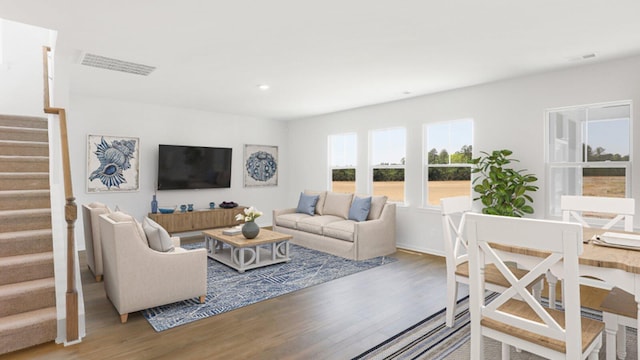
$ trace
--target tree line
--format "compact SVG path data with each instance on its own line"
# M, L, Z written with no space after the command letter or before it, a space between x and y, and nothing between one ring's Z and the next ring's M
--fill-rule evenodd
M428 165L449 164L470 164L473 158L471 145L463 145L461 149L451 154L445 149L439 151L435 148L431 149L427 154ZM429 167L428 179L431 181L440 181L471 180L471 167ZM593 148L587 144L585 154L588 162L603 161L629 161L629 155L624 155L607 153L605 149L601 147ZM404 181L404 169L373 169L373 181ZM584 176L625 176L625 168L584 168ZM332 175L332 181L355 181L355 169L352 168L348 169L334 169ZM405 164L405 158L401 158L401 164ZM389 165L387 162L380 165Z
M463 145L460 150L450 155L446 149L443 149L439 151L435 148L430 150L427 155L429 165L448 164L467 164L471 163L472 157L472 145ZM463 166L459 167L429 167L428 174L428 181L440 181L471 180L471 167Z

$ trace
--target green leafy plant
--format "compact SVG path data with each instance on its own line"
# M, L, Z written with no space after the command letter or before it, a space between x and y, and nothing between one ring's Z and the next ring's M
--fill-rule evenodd
M533 198L527 193L537 191L538 187L531 184L539 180L532 174L525 174L526 170L516 170L506 166L519 160L511 159L512 151L504 149L494 151L490 154L482 151L483 156L472 159L473 168L471 173L478 173L482 174L473 180L473 190L480 195L474 200L480 200L485 207L481 210L485 214L498 215L516 217L521 217L525 214L533 214L535 209L528 203L533 203Z

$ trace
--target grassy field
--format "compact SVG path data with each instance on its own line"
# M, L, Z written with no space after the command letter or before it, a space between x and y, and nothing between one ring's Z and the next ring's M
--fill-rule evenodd
M441 197L469 195L470 185L470 181L438 181L429 183L429 205L438 205ZM404 201L404 182L395 182L375 182L373 195L387 195L390 201ZM355 182L340 182L332 182L333 191L340 192L355 192Z
M588 196L620 197L625 197L625 176L588 176L583 178L583 195Z
M587 176L583 178L583 195L588 196L625 197L625 177L621 176ZM439 205L439 200L444 197L470 195L470 181L433 181L428 183L429 197L429 205ZM374 182L374 195L387 195L391 201L403 201L404 191L404 182ZM332 183L333 191L351 193L355 192L355 182L346 182L338 181Z

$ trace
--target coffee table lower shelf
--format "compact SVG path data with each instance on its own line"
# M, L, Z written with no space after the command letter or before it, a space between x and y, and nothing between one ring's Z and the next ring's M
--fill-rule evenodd
M244 239L241 235L228 236L222 234L220 229L203 231L205 239L205 247L209 257L234 269L242 273L247 270L290 261L289 252L289 240L291 236L285 234L281 234L267 230L262 229L258 238L251 240Z

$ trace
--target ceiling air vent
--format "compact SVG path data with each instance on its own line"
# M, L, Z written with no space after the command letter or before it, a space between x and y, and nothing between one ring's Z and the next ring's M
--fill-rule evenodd
M83 65L95 67L110 70L119 71L132 74L147 76L157 68L155 67L149 66L125 61L93 54L85 53L80 62Z

